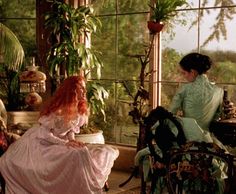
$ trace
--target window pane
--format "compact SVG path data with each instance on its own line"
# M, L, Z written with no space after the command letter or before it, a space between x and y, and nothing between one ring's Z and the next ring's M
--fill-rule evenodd
M136 94L138 90L139 84L139 82L131 81L127 81L124 83L117 83L116 91L117 97L117 114L116 135L116 141L122 143L134 145L136 145L136 142L137 136L139 132L139 125L133 122L133 118L130 114L131 111L133 111L133 103L134 97ZM148 82L147 84L146 82L145 87L146 89ZM148 108L148 103L147 106Z
M195 0L187 0L187 2L191 8L198 8L199 6L199 1Z
M91 0L91 4L93 5L94 10L97 15L113 14L116 12L116 0Z
M209 79L217 83L236 83L236 70L235 66L236 66L235 52L229 52L219 51L221 50L217 51L207 52L206 51L203 53L208 55L213 59L214 63L214 66L210 69L209 74Z
M36 4L34 0L21 1L20 3L16 0L9 1L5 0L3 0L1 5L0 6L1 10L0 15L0 22L1 22L7 26L17 37L22 45L25 52L26 57L33 54L33 53L36 54L36 8Z
M119 16L118 19L118 54L117 75L118 79L122 79L123 78L128 79L133 78L133 77L138 75L139 69L141 66L139 60L136 56L137 55L144 55L149 36L148 33L149 33L146 26L147 16L146 14L143 15L139 14L135 14L133 15L129 15Z
M178 88L180 87L181 83L173 82L163 82L162 85L161 101L161 105L167 108L169 107L173 97L175 94Z
M235 4L236 2L235 0L219 0L221 1L217 0L209 0L211 1L207 0L201 0L201 7L212 7L227 6L231 6Z
M36 22L35 20L11 19L10 21L10 19L3 22L7 27L11 29L12 32L16 35L20 42L23 47L26 57L29 56L35 55L37 53L36 42Z
M187 53L198 48L198 37L197 24L193 23L197 21L197 11L185 11L181 13L184 14L179 17L177 21L173 22L173 25L170 32L166 31L163 32L162 44L163 48L169 48L174 49L178 52L183 53Z
M198 47L197 25L193 23L196 19L197 11L184 11L179 19L177 23L174 23L170 32L165 30L162 34L162 79L168 81L184 81L182 77L179 73L179 62L182 57L186 54L193 51L196 51ZM181 21L185 21L186 25L182 25Z
M200 7L213 7L218 6L216 7L223 6L231 6L236 4L236 0L227 0L225 1L221 0L223 1L219 0L221 1L217 0L200 0ZM199 6L199 0L187 0L188 4L192 7L190 8L198 8ZM217 5L216 3L217 1Z
M218 83L236 83L236 72L235 68L236 62L235 54L236 50L235 46L236 42L235 34L236 32L235 28L230 28L236 21L235 17L231 21L227 20L223 22L219 23L216 19L219 15L221 10L219 9L214 10L210 10L209 14L205 14L205 15L201 24L201 40L200 38L201 45L204 45L201 50L203 54L204 53L208 55L212 58L216 65L211 69L210 74L210 79ZM218 29L216 29L214 34L214 28L218 22ZM223 9L224 13L227 13L227 9ZM213 37L213 40L209 39L209 38ZM208 43L207 40L211 40Z
M130 12L128 13L137 12L147 12L149 11L149 7L148 5L150 1L148 0L124 0L126 1L122 0L118 0L118 7L119 13L125 13Z
M222 13L220 13L220 9L216 9L214 10L210 10L209 14L207 14L205 10L204 13L204 19L203 17L200 24L201 26L200 30L201 36L200 41L200 45L204 45L208 38L212 36L213 36L213 40L208 42L202 49L205 50L221 50L236 51L235 44L236 46L236 35L235 37L236 29L231 27L236 23L236 19L234 16L231 20L223 18L222 19L226 20L220 23L219 24L216 18ZM213 34L214 30L214 26L218 24L218 28L215 34ZM224 13L225 12L229 9L223 9ZM224 24L225 26L225 32L224 29Z
M132 117L128 115L132 108L132 99L124 89L123 82L128 85L133 96L139 86L130 80L137 80L140 72L140 62L137 57L145 53L144 45L147 45L149 38L149 33L146 26L148 18L148 14L146 13L149 9L147 5L147 1L139 3L136 1L118 1L118 13L115 13L115 2L112 1L114 7L109 9L114 11L115 17L107 16L101 17L103 21L103 26L102 34L99 38L95 38L96 42L95 46L105 53L103 57L105 64L103 78L113 80L110 89L111 92L108 113L111 121L104 133L109 141L114 141L117 143L122 143L136 145L136 141L138 134L138 126L132 122ZM225 45L226 40L220 39L219 43L214 40L210 42L205 46L200 49L201 46L211 33L211 28L216 22L214 17L219 10L212 11L208 9L209 14L205 11L203 12L204 16L201 21L200 26L198 26L198 10L181 11L182 15L169 26L172 28L172 33L167 33L167 31L163 31L162 36L162 65L163 69L162 80L162 105L168 107L176 91L184 81L178 71L180 59L187 53L200 50L203 53L207 54L217 62L217 66L214 66L209 73L209 78L218 83L227 83L230 81L235 82L235 70L231 68L235 65L234 56L235 54L233 49L227 53ZM233 83L229 88L229 92L233 101L235 94L235 86ZM198 8L198 1L192 0L188 0L193 8ZM212 47L217 48L217 43L221 46L222 51L218 53ZM215 1L208 1L207 6L213 6ZM231 30L226 33L235 34L235 30ZM232 34L227 40L234 41ZM227 21L227 28L232 29L228 25L232 23ZM183 20L186 25L180 25ZM109 17L113 19L104 19ZM112 82L107 79L106 82ZM205 2L202 0L201 4ZM143 14L139 13L146 12ZM113 98L114 102L111 100Z
M102 75L101 79L113 79L115 78L116 70L115 72L116 64L116 26L115 22L116 22L115 16L111 16L109 17L101 17L100 19L102 23L102 27L101 31L102 32L97 35L92 37L92 44L95 49L100 52L101 52L101 61L103 62Z
M177 49L169 48L165 48L162 52L162 80L165 81L174 81L178 82L180 81L184 81L181 74L179 72L179 62L183 55L179 53Z
M117 115L118 121L117 119L116 132L116 142L119 143L127 144L136 146L137 142L137 137L139 132L138 129L138 125L135 125L132 121L132 120L131 116L128 116L128 113L130 109L128 104L118 101L117 106L118 113Z
M24 17L31 18L36 18L36 11L35 7L36 5L36 1L34 0L26 0L18 2L20 1L18 0L10 0L12 1L6 0L2 0L2 4L0 4L1 10L0 15L0 19L1 17L6 18L26 18Z

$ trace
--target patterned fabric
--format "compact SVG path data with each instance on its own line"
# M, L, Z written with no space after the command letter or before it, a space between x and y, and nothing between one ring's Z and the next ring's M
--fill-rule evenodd
M220 194L224 193L225 189L231 189L231 179L233 174L232 170L233 164L233 156L228 154L222 149L213 143L197 142L188 142L184 147L180 149L172 150L171 157L168 166L168 172L167 176L169 187L173 194L177 188L180 193L193 194L191 193L212 194ZM224 181L229 178L228 182Z
M165 189L166 183L163 175L160 176L160 172L158 172L158 175L155 175L153 169L152 158L150 161L150 152L149 147L147 147L139 151L138 151L135 157L135 166L141 165L142 167L144 177L144 181L148 182L153 181L153 177L157 178L156 179L155 192L154 190L153 194L161 194L164 189ZM178 118L179 122L181 123L183 127L184 133L188 142L206 142L210 144L214 142L214 140L209 132L203 130L194 119L190 118L184 118L180 117L182 118ZM224 189L222 181L226 178L224 170L220 168L221 164L223 169L225 165L220 163L215 166L214 174L217 169L217 176L214 180L214 184L216 184L217 190L212 193L218 194L222 194ZM177 129L175 125L168 118L164 122L170 126L172 132L177 136ZM197 158L194 158L194 154L191 158L192 159L186 158L181 162L185 162L187 167L186 163L203 162L204 160L197 161ZM156 154L158 154L161 158L163 154L161 149L155 144L154 146ZM180 166L180 160L175 164L175 168L168 170L173 171L177 171L178 163ZM182 183L188 185L189 180L185 179L187 180ZM198 187L198 186L195 181L191 183L195 186ZM154 123L155 129L158 125L158 122ZM205 169L213 170L208 168L207 164L204 168ZM200 173L201 168L196 172L196 173ZM178 149L177 145L174 147L177 151ZM185 191L186 193L191 194L191 190L190 192ZM209 165L213 165L211 162ZM203 154L202 156L207 156ZM203 143L203 145L207 145L205 144ZM188 189L190 188L184 187ZM219 147L218 145L215 146ZM186 145L192 145L191 144ZM207 157L206 160L207 162Z
M119 153L117 149L112 146L104 144L87 144L86 146L79 148L69 147L64 144L68 141L68 134L74 129L63 123L63 119L54 115L50 115L49 117L43 117L39 119L40 125L29 129L23 136L10 146L0 159L0 171L6 182L6 193L11 194L38 194L71 194L75 193L88 194L101 194L104 185L108 178L115 159L117 158ZM79 125L80 119L75 119L79 122L75 122Z
M208 130L210 122L215 118L220 116L221 109L223 98L223 90L212 83L208 80L207 76L203 74L198 76L194 82L190 82L184 85L179 89L174 97L169 110L175 115L178 111L182 111L184 117L194 118L203 130Z
M201 142L202 141L211 143L214 141L213 140L208 132L203 131L194 119L188 118L178 118L179 122L182 124L185 136L186 136L187 141L197 141ZM147 147L143 149L139 151L138 151L135 157L135 162L134 160L135 166L137 166L142 165L144 176L144 180L148 181L149 179L150 181L150 177L148 177L150 172L150 163L149 158L150 152L148 147ZM170 127L172 132L177 136L177 129L175 125L168 119L165 120L165 121ZM161 157L162 157L162 153L161 149L157 146L155 144L155 150L157 154ZM157 122L155 125L155 129L157 126Z

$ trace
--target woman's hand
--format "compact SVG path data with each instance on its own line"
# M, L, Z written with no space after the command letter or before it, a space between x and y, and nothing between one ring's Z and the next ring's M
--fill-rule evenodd
M85 143L78 141L74 140L70 140L70 141L66 143L66 146L70 147L79 148L86 146L85 145Z

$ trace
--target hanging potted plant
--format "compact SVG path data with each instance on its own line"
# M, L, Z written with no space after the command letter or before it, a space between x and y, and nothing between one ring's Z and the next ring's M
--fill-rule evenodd
M154 33L158 33L163 29L165 22L166 22L176 16L178 12L176 10L177 8L187 4L186 0L154 0L149 3L149 6L151 10L150 21L148 21L148 29L149 29L151 33L156 34Z
M52 88L55 89L60 82L64 80L66 77L74 75L83 74L86 80L87 98L90 108L91 115L94 113L101 113L105 117L105 106L104 99L108 97L108 92L98 83L92 82L90 78L95 75L98 79L100 78L102 63L99 58L100 53L92 48L92 46L87 47L83 40L89 37L91 34L96 33L101 26L101 22L93 13L92 7L88 5L84 6L80 6L76 9L69 4L55 0L52 3L52 10L45 15L45 26L49 32L49 37L50 49L47 57L47 61L49 72L52 82ZM91 133L94 131L88 130L82 130ZM91 125L90 121L88 125Z

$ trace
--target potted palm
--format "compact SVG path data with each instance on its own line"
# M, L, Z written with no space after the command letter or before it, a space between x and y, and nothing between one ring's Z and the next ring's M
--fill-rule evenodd
M52 10L46 13L45 18L45 26L49 31L49 38L50 48L49 52L47 56L47 62L51 78L58 84L66 77L73 75L79 72L83 72L86 77L90 73L92 69L97 68L97 72L101 72L100 71L102 64L98 57L99 53L93 49L85 45L83 39L88 38L91 34L96 32L101 25L100 20L94 16L92 7L86 6L80 6L77 8L72 7L71 5L57 0L54 0L52 4Z
M179 7L184 6L182 5L187 5L187 1L185 0L154 0L149 3L149 6L151 10L150 21L148 21L148 27L151 33L157 33L161 31L165 23L166 22L176 16L178 12L175 10Z
M0 23L0 76L1 74L0 81L0 97L3 101L7 111L7 121L6 125L8 130L15 130L13 131L19 134L22 133L22 130L25 130L31 127L31 123L25 123L25 121L30 121L34 122L34 120L37 116L36 112L23 111L26 107L25 100L25 95L20 92L20 86L19 75L23 67L23 63L25 56L23 48L19 40L12 30L2 23Z
M9 112L10 111L20 110L20 101L23 97L21 98L20 94L19 81L19 73L22 67L23 62L24 58L24 51L22 46L20 42L16 36L7 26L2 23L0 23L0 71L1 77L0 81L1 85L1 98L6 99L6 108Z
M76 9L69 4L55 0L52 3L52 10L45 14L45 26L49 33L50 50L47 56L47 61L49 72L52 82L52 89L56 88L58 84L66 78L66 77L78 74L82 74L86 78L88 101L90 106L91 114L99 112L105 117L105 112L104 110L105 106L104 99L108 97L107 91L99 83L91 82L91 75L100 78L102 63L99 57L101 53L93 49L92 46L88 47L83 40L90 37L91 34L96 33L101 26L100 20L94 15L92 7L88 6L80 6ZM82 130L88 133L92 130Z

